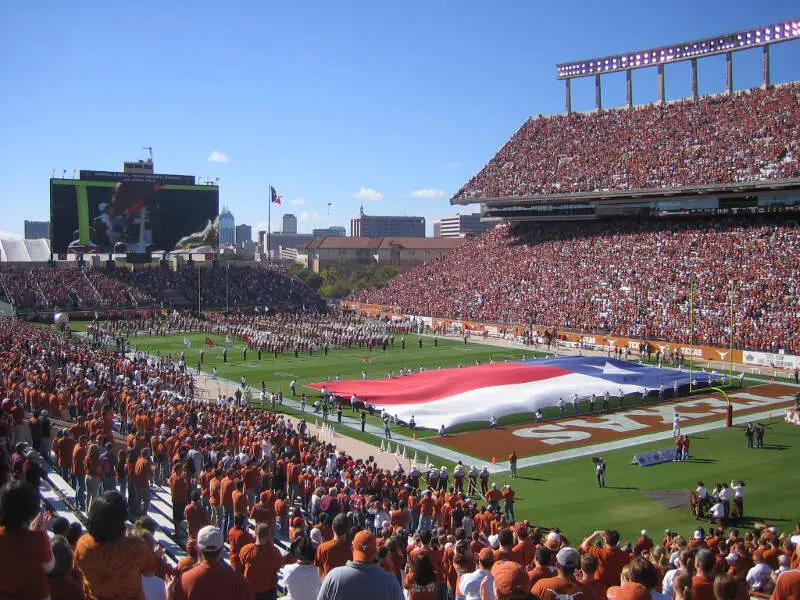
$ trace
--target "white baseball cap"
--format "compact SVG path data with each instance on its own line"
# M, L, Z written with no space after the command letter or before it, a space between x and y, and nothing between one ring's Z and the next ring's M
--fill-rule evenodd
M222 532L219 528L210 525L204 527L198 532L197 543L198 549L202 551L209 551L211 552L221 550L224 545L224 540Z

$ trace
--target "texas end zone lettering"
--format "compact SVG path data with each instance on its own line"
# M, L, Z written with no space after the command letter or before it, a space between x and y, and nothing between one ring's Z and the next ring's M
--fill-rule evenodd
M727 401L712 397L694 399L673 404L639 408L624 412L599 416L590 420L582 418L569 419L556 424L547 424L514 430L513 435L521 438L534 439L544 444L555 446L583 442L593 437L593 432L604 432L618 434L639 434L662 429L671 423L676 409L680 413L682 422L686 423L717 418L726 411ZM771 405L781 404L793 400L793 396L788 395L775 398L744 392L731 394L733 408L735 412L763 409Z

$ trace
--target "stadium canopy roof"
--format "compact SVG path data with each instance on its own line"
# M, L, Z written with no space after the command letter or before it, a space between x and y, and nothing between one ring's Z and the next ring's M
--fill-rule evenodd
M50 243L48 239L19 240L0 239L0 262L7 263L15 263L46 262L51 258Z

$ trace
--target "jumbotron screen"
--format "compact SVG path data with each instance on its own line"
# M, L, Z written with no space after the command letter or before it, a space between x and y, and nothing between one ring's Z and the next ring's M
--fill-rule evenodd
M73 180L53 179L50 187L52 252L59 253L140 253L158 251L187 250L203 246L218 247L219 188L214 186L173 183L179 176L128 177L120 172L119 177L104 177L100 180L82 179Z

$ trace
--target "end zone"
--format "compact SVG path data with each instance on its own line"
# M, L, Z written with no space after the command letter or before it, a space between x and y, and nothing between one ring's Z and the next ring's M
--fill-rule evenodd
M488 460L495 458L505 461L512 450L518 454L518 468L600 452L604 452L634 445L672 438L672 429L675 412L679 412L682 432L688 434L724 427L727 403L720 394L711 394L647 406L640 406L608 413L587 413L544 423L530 423L491 430L484 430L430 439L439 445ZM784 408L794 405L796 388L778 384L768 384L744 389L729 394L736 424L746 423L750 419L765 419L773 416L782 417Z

